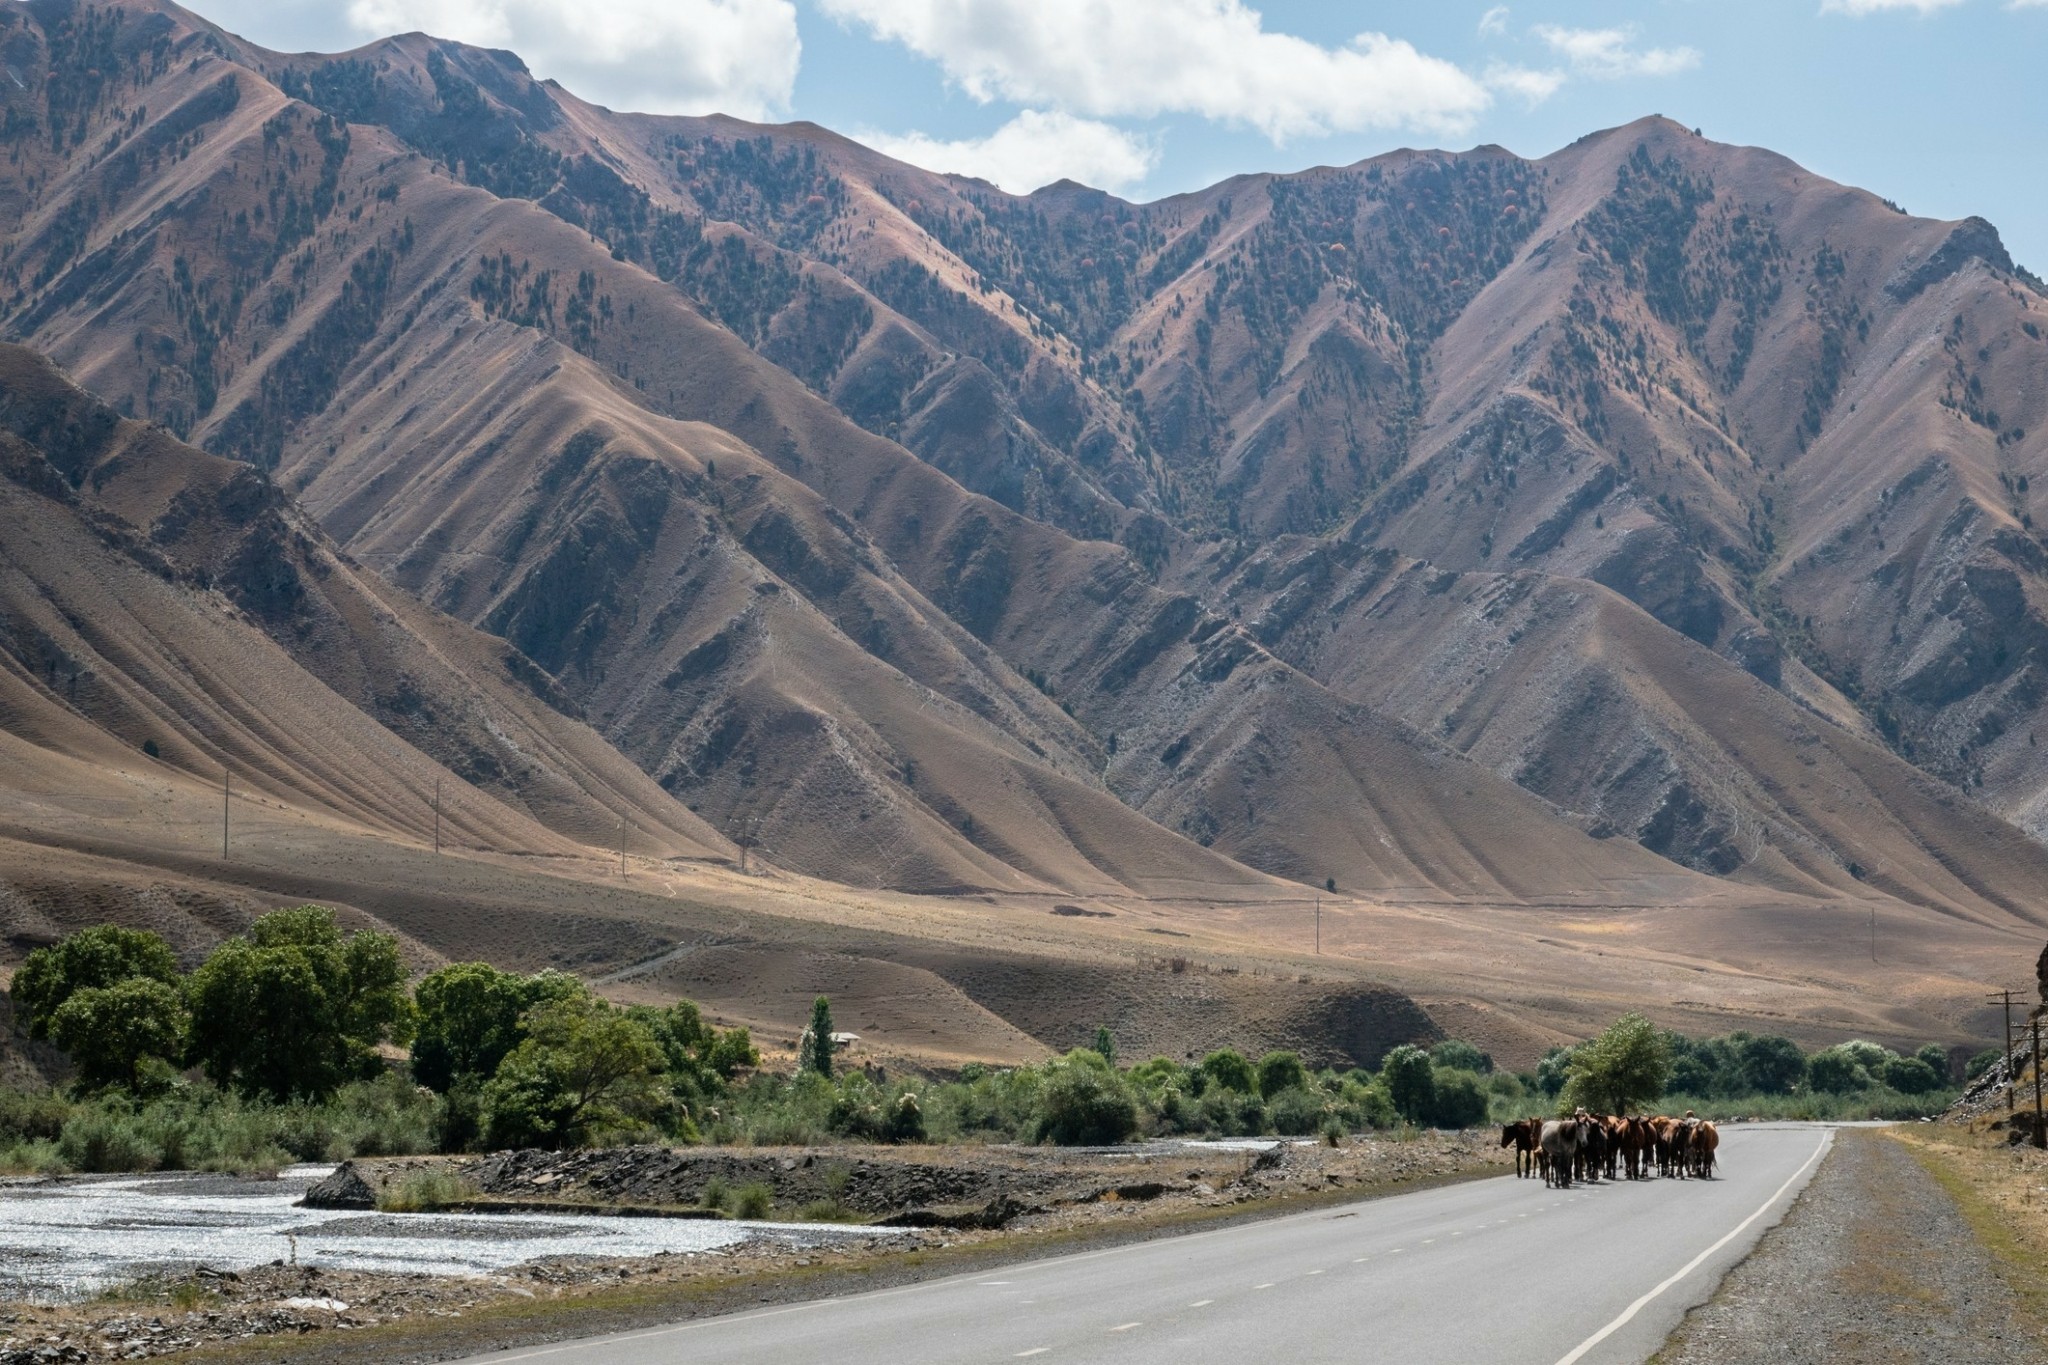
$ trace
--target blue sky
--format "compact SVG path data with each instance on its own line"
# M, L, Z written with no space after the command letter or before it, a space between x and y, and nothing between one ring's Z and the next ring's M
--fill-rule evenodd
M1354 161L1394 147L1499 145L1539 156L1595 130L1661 112L1722 141L1771 146L1824 175L1876 191L1923 215L1990 217L2022 262L2048 272L2048 0L1528 0L1510 5L1444 0L1407 4L1287 0L200 0L193 8L248 38L280 50L337 50L410 28L519 51L537 72L611 107L813 120L934 168L979 173L1017 190L1067 175L1143 200L1195 188L1235 173Z

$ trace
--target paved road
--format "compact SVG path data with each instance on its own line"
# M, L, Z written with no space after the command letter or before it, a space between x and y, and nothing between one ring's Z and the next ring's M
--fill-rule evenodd
M550 1365L791 1364L890 1365L1011 1361L1220 1363L1362 1361L1556 1365L1643 1361L1791 1204L1832 1141L1832 1129L1804 1124L1723 1129L1723 1177L1710 1182L1657 1180L1546 1190L1539 1180L1491 1179L1236 1227L1031 1262L989 1273L483 1357L478 1362L534 1361Z

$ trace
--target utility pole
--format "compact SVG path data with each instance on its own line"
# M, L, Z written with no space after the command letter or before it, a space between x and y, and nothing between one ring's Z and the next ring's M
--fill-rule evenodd
M442 851L441 822L442 780L437 776L436 781L433 811L434 815L434 851L438 856Z
M2009 1116L2016 1112L2016 1075L2013 1052L2013 1037L2011 1011L2011 991L2008 989L2003 992L2006 1039L2006 1067Z
M1869 934L1870 956L1873 963L1877 963L1876 940L1876 925L1875 908L1874 903L1870 908L1870 930Z
M2032 1020L2032 1032L2035 1080L2034 1091L2034 1144L2038 1148L2048 1148L2048 1127L2044 1127L2043 1112L2043 1082L2039 1016Z
M223 794L222 858L225 862L229 855L229 804L231 793L231 770L224 766Z
M1320 956L1320 896L1318 895L1315 901L1315 954Z

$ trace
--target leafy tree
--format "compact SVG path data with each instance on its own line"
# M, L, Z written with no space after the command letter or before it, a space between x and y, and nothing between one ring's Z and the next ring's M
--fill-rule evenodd
M1952 1068L1949 1050L1940 1044L1930 1043L1923 1046L1913 1055L1928 1065L1935 1073L1941 1082L1946 1083L1952 1078Z
M1673 1056L1671 1074L1667 1084L1668 1093L1698 1096L1711 1095L1715 1090L1716 1074L1711 1062L1689 1049Z
M1489 1114L1489 1100L1478 1072L1460 1069L1436 1068L1433 1075L1434 1100L1430 1120L1434 1126L1449 1129L1468 1128L1484 1122Z
M412 1050L412 1075L417 1082L444 1094L466 1077L478 1083L488 1080L522 1038L521 1019L528 1011L545 1002L587 993L587 988L573 976L550 971L530 976L504 972L483 962L453 963L421 979L415 991L418 1023Z
M1883 1082L1893 1089L1905 1094L1924 1094L1940 1089L1944 1079L1924 1060L1918 1057L1896 1057L1886 1062L1882 1075Z
M154 932L103 924L71 935L58 943L28 953L9 988L17 1019L32 1039L48 1039L51 1021L63 1004L78 990L109 988L128 979L140 977L175 986L179 981L178 963L167 943Z
M48 1036L73 1059L82 1088L96 1090L117 1085L140 1091L146 1071L167 1080L184 1052L188 1022L184 998L177 988L151 976L132 976L105 987L89 987L72 992L48 1022Z
M629 1007L627 1014L647 1028L664 1054L670 1087L680 1096L701 1098L718 1094L741 1069L760 1065L760 1057L746 1028L720 1030L706 1022L695 1003L681 999L663 1010L640 1006Z
M1291 1051L1276 1050L1266 1053L1257 1064L1257 1078L1258 1094L1269 1099L1289 1089L1305 1088L1308 1083L1307 1073L1298 1055Z
M1450 1039L1436 1045L1430 1051L1432 1061L1439 1068L1468 1071L1488 1075L1494 1071L1494 1063L1491 1057L1470 1043L1456 1039Z
M545 1002L528 1012L521 1023L525 1037L504 1059L482 1096L486 1128L492 1145L558 1148L583 1144L594 1133L653 1115L666 1102L664 1053L645 1025L587 993Z
M1740 1046L1741 1077L1747 1090L1766 1095L1790 1094L1806 1079L1807 1061L1797 1044L1785 1037L1765 1035L1745 1038Z
M192 976L187 990L191 1009L191 1055L217 1084L279 1100L324 1098L345 1081L375 1073L374 1049L379 1043L408 1041L414 1017L395 938L368 930L345 936L324 907L307 906L263 915L244 935L225 941Z
M1427 1124L1434 1118L1436 1105L1434 1069L1427 1052L1411 1044L1397 1047L1388 1053L1382 1064L1381 1079L1399 1116L1410 1123Z
M1215 1085L1246 1095L1256 1095L1258 1091L1257 1078L1249 1061L1234 1049L1225 1048L1214 1051L1207 1055L1200 1064L1200 1071Z
M1852 1055L1840 1048L1830 1048L1815 1054L1809 1061L1808 1072L1809 1084L1814 1091L1832 1094L1846 1094L1865 1088L1870 1082L1869 1076Z
M1137 1128L1136 1104L1122 1077L1093 1049L1078 1049L1048 1064L1040 1093L1039 1141L1049 1140L1060 1145L1107 1145L1125 1141Z
M1965 1081L1973 1082L1980 1078L2004 1057L2004 1050L1997 1048L1986 1048L1971 1056L1965 1068Z
M1538 1063L1535 1075L1538 1087L1548 1096L1554 1097L1561 1093L1566 1083L1571 1058L1575 1048L1553 1047L1548 1049Z
M1651 1103L1663 1095L1670 1073L1669 1045L1660 1032L1643 1015L1631 1013L1622 1017L1599 1037L1573 1051L1563 1095L1564 1107L1584 1106L1594 1111L1619 1114Z
M814 1002L810 1026L805 1039L803 1054L800 1060L800 1069L813 1071L828 1078L833 1074L833 1038L834 1026L827 997L820 995Z
M1098 1026L1093 1044L1094 1050L1113 1066L1117 1063L1117 1054L1113 1034L1107 1026Z

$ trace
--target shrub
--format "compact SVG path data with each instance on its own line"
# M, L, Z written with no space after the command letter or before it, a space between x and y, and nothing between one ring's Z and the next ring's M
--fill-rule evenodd
M1257 1093L1269 1098L1288 1090L1306 1086L1308 1079L1305 1069L1298 1055L1291 1051L1271 1051L1262 1057L1257 1066Z
M1883 1069L1882 1078L1885 1085L1903 1094L1912 1095L1926 1094L1941 1088L1943 1079L1927 1062L1917 1057L1902 1057L1888 1060Z
M1438 1068L1433 1075L1435 1095L1430 1121L1434 1126L1451 1129L1462 1129L1484 1123L1489 1113L1489 1100L1480 1076L1474 1072Z
M1335 1122L1330 1107L1321 1096L1299 1086L1281 1090L1267 1099L1272 1126L1275 1132L1287 1136L1306 1136L1318 1133L1327 1122Z
M75 1171L97 1173L131 1173L155 1170L161 1165L162 1152L139 1132L131 1117L94 1106L81 1110L66 1123L57 1144L58 1154L66 1166Z
M1434 1070L1427 1052L1413 1045L1403 1045L1392 1050L1382 1063L1381 1078L1395 1109L1402 1119L1415 1124L1429 1123L1435 1111L1435 1085Z
M761 1220L769 1217L773 1204L773 1189L764 1182L755 1181L742 1186L737 1194L735 1204L737 1217L750 1220Z
M1809 1084L1814 1091L1832 1094L1844 1094L1867 1087L1871 1079L1852 1055L1840 1048L1831 1048L1815 1054L1810 1060L1808 1068Z
M1485 1075L1493 1073L1494 1065L1492 1058L1470 1043L1455 1039L1450 1039L1438 1044L1429 1051L1433 1065L1441 1069L1468 1071Z
M1047 1065L1042 1094L1037 1139L1064 1145L1108 1145L1123 1142L1136 1130L1136 1107L1127 1085L1099 1054L1090 1049L1077 1050Z
M708 1209L729 1212L734 1200L733 1193L725 1179L718 1175L713 1175L706 1183L700 1195L699 1206Z
M454 1171L436 1167L417 1167L409 1170L395 1182L380 1187L376 1196L376 1208L383 1212L430 1212L465 1203L475 1198L477 1192Z
M1965 1068L1965 1081L1975 1082L2004 1058L2004 1052L1997 1048L1987 1048L1977 1053L1970 1058Z
M1201 1061L1200 1070L1212 1083L1246 1095L1258 1093L1257 1079L1251 1064L1244 1056L1235 1050L1226 1048L1211 1052Z
M454 963L422 978L415 991L418 1019L411 1055L413 1079L436 1091L447 1092L462 1081L486 1082L524 1036L520 1020L530 1010L547 1002L589 993L577 978L550 970L530 977L503 972L485 963Z

